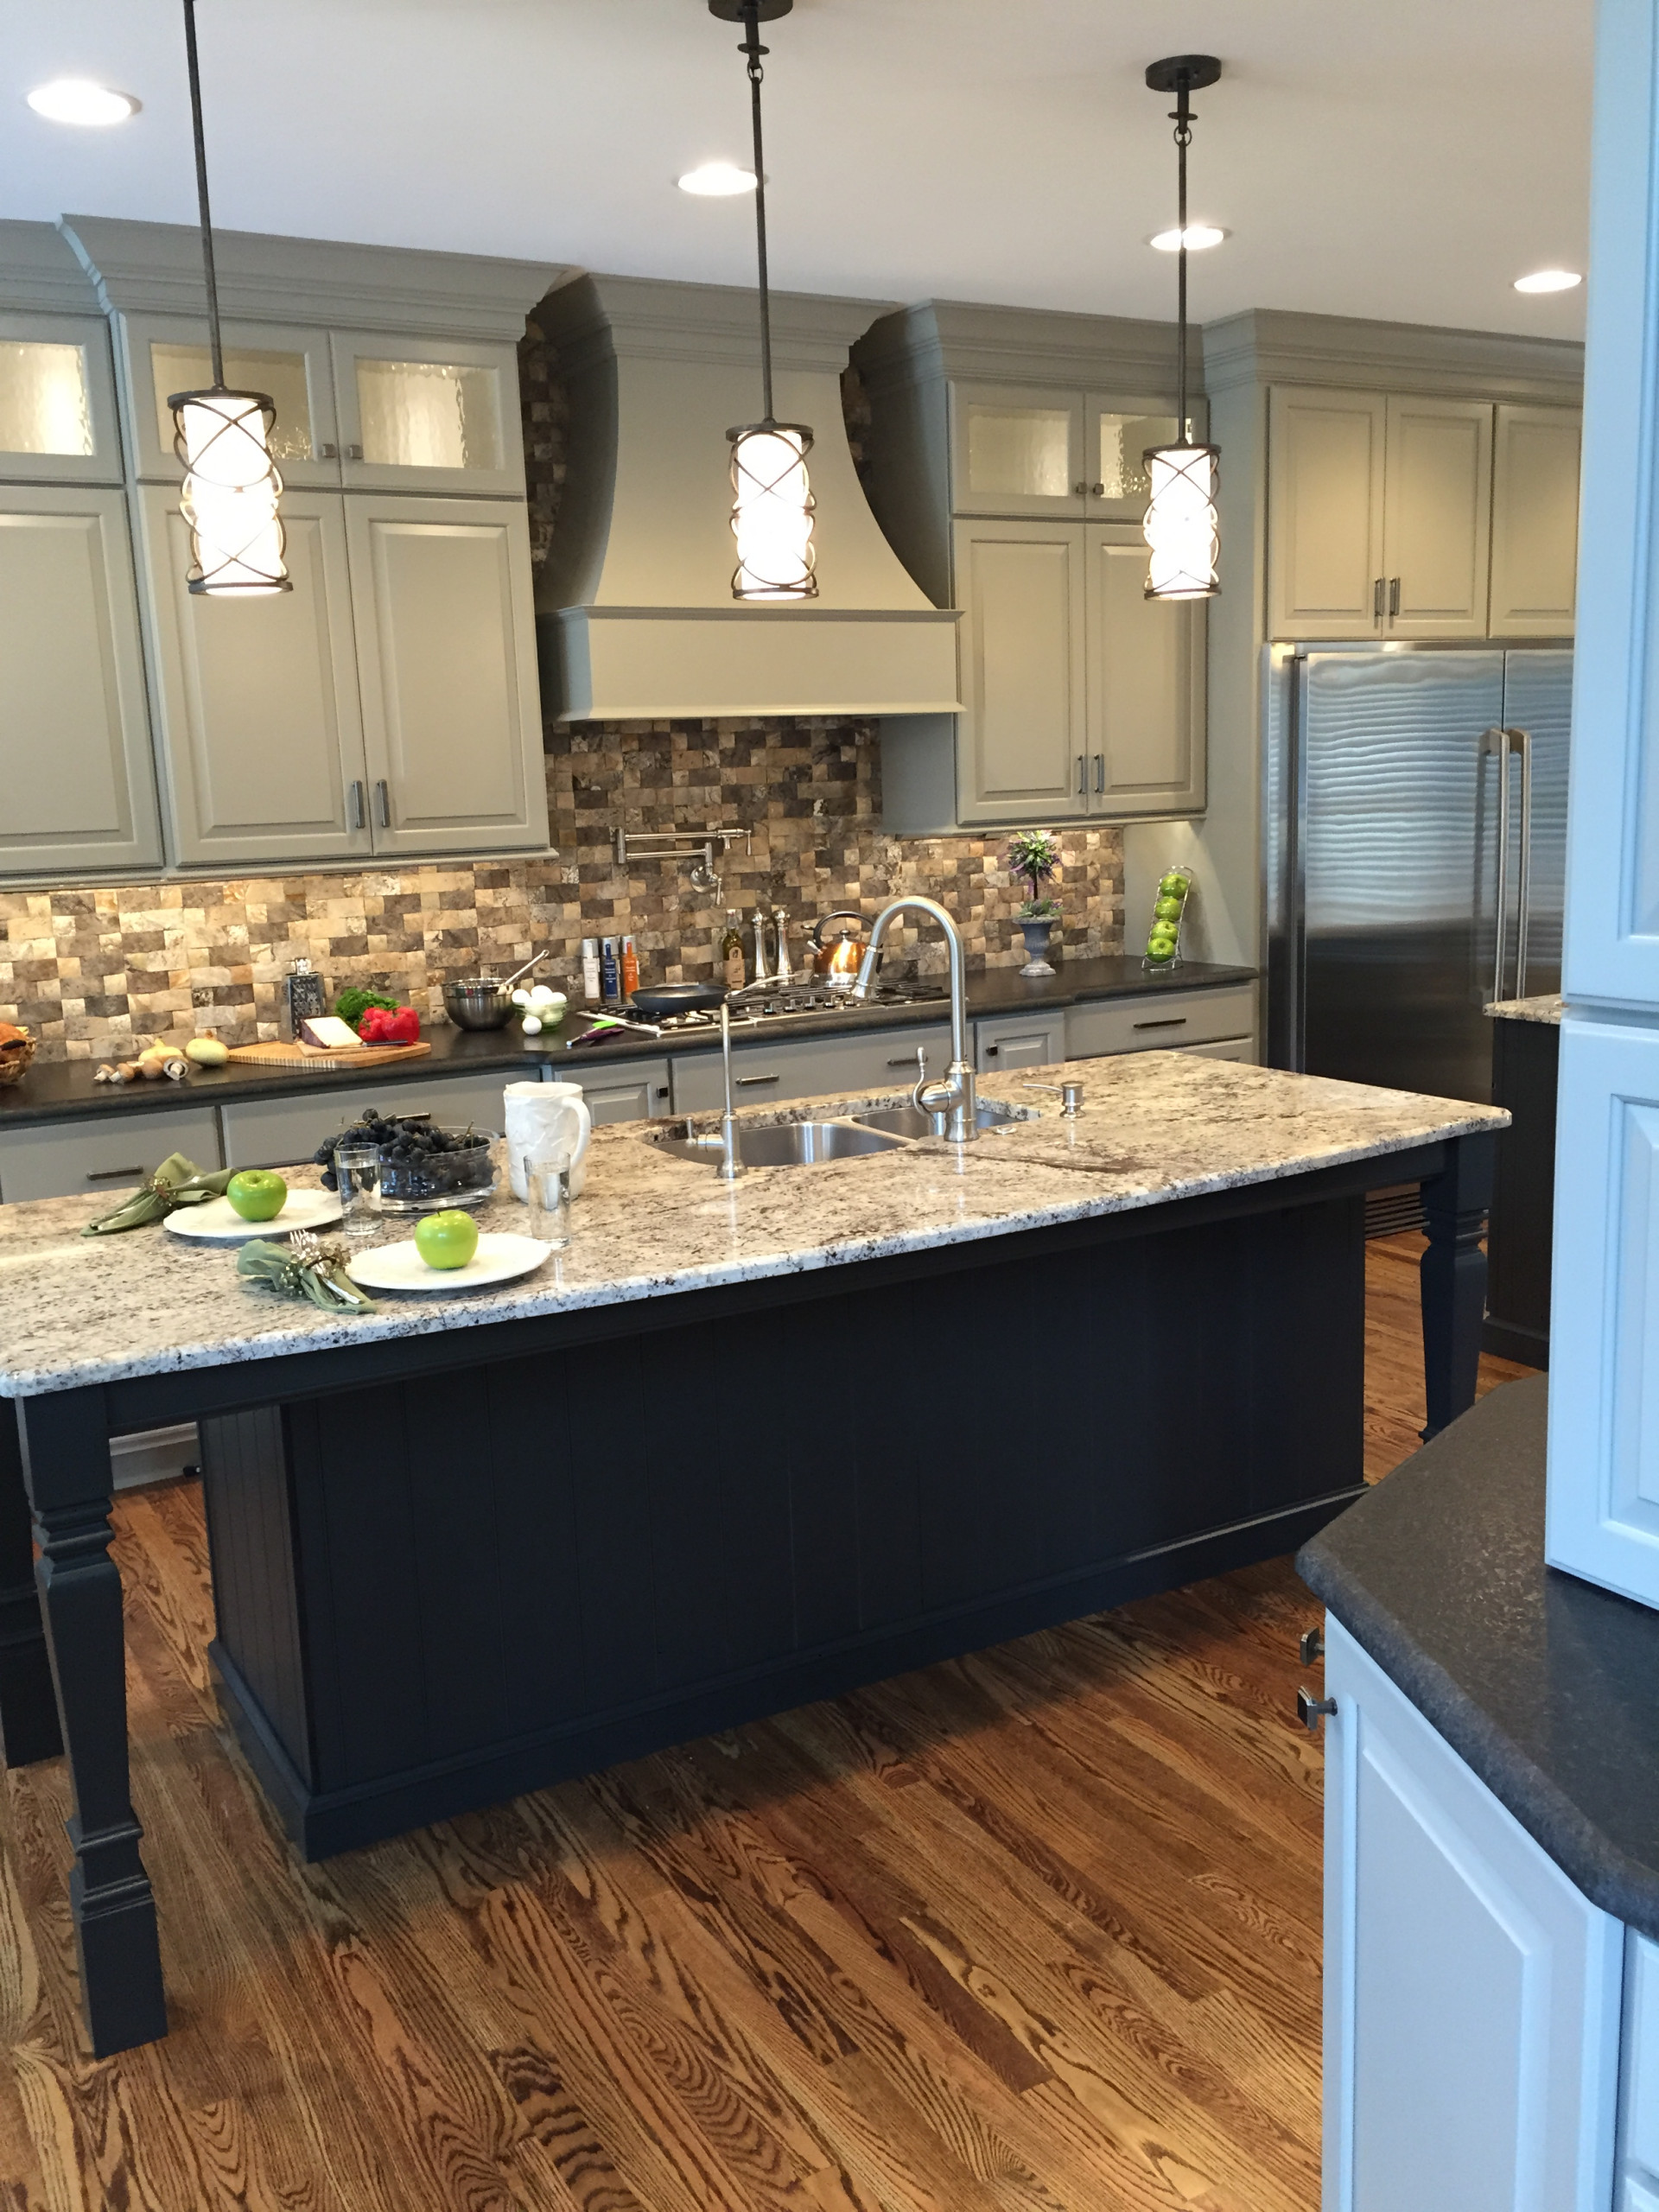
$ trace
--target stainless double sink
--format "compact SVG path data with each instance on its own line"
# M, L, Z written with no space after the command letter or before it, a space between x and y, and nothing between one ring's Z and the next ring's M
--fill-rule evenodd
M753 1168L815 1164L830 1160L890 1153L944 1133L944 1116L930 1115L909 1104L861 1111L832 1119L737 1123L738 1153L743 1166ZM672 1157L715 1165L723 1155L719 1124L701 1130L684 1116L645 1134L644 1141ZM981 1101L976 1112L977 1126L985 1132L1040 1118L1036 1110Z

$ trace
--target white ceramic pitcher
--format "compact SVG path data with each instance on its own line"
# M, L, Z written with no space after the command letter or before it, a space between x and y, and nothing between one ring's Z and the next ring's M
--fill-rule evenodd
M592 1132L592 1118L579 1083L523 1081L504 1087L504 1134L507 1149L510 1182L513 1195L524 1203L529 1199L525 1160L544 1144L552 1141L569 1143L574 1155L569 1186L572 1199L581 1195L585 1179L588 1151Z

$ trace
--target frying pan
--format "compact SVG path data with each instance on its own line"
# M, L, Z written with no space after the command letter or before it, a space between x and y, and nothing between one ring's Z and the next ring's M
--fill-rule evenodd
M632 1006L649 1017L667 1016L696 1011L718 1009L727 995L721 988L712 983L685 982L635 988L632 995Z

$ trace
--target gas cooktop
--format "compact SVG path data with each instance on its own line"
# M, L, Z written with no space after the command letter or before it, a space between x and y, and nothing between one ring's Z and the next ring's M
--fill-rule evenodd
M764 996L757 995L733 1012L733 1027L779 1017L827 1011L872 1010L944 1001L947 994L944 987L919 982L876 983L863 1001L852 1000L849 990L812 977L781 983ZM643 1034L658 1033L666 1035L719 1029L719 1010L692 1010L650 1023L625 1007L601 1010L626 1027L638 1027Z

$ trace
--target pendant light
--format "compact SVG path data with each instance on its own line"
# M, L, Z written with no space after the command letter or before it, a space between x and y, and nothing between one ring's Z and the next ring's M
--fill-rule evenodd
M181 507L192 533L193 563L186 579L191 594L230 596L264 595L291 589L284 559L284 532L277 506L283 482L269 452L269 440L276 421L275 402L265 394L230 390L226 385L202 120L194 0L182 0L213 374L212 388L170 395L176 454L185 468Z
M709 11L721 20L743 23L746 62L751 95L764 414L760 422L731 429L732 527L739 555L732 580L733 596L743 601L798 601L817 596L813 543L814 506L806 461L814 437L809 426L777 422L774 413L761 105L762 57L769 51L760 43L759 24L790 13L794 0L709 0Z
M1151 553L1147 598L1180 601L1215 596L1220 589L1217 569L1218 531L1216 498L1219 454L1217 447L1192 441L1188 411L1187 239L1188 232L1186 157L1192 135L1191 92L1217 82L1223 66L1213 55L1182 55L1155 62L1146 70L1146 84L1159 93L1174 93L1178 105L1172 114L1178 156L1178 267L1177 442L1145 454L1151 490L1143 529Z

